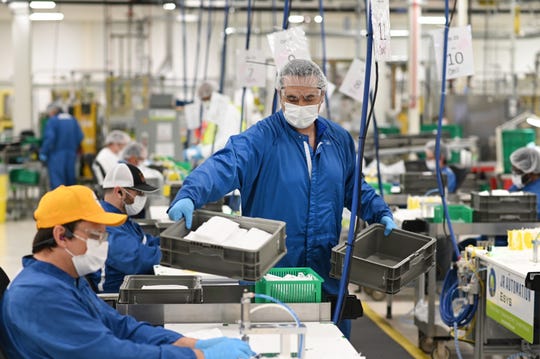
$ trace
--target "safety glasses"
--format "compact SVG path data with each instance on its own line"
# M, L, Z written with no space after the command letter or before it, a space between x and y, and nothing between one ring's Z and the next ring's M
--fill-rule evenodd
M100 244L108 240L109 233L105 231L103 232L94 230L86 229L76 229L78 230L86 233L86 238L83 237L76 234L72 232L68 229L66 227L66 236L69 238L73 237L77 238L86 242L89 239L98 241L99 243Z

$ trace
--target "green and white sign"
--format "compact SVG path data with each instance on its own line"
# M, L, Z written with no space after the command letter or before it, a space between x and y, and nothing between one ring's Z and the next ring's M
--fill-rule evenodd
M489 264L487 267L486 310L487 316L491 318L512 332L531 343L534 341L534 305L535 297L534 292L525 287L525 279L503 268Z

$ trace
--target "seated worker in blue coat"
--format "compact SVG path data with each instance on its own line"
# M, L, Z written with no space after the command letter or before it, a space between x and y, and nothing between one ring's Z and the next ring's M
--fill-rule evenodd
M324 278L323 289L326 294L336 295L339 290L339 280L330 277L332 247L339 243L343 207L351 208L357 156L353 139L345 129L318 115L327 89L327 80L319 67L313 61L296 59L286 64L279 73L277 85L282 110L258 122L241 134L231 136L225 147L207 159L184 180L183 185L168 210L170 219L176 220L185 217L187 228L191 228L193 210L218 199L237 188L241 191L242 215L278 220L286 222L286 240L287 254L276 266L281 267L310 267ZM386 236L395 226L391 211L384 201L362 178L360 183L362 192L360 217L370 223L383 223ZM350 324L349 320L341 322L340 327L344 334L350 336Z
M449 150L446 145L441 140L440 145L440 158L439 165L441 169L442 174L446 174L447 184L447 188L449 193L453 193L457 190L456 177L453 171L447 165L447 161L450 156ZM436 141L432 140L427 142L424 148L426 157L426 165L430 171L436 171L436 159L435 157Z
M98 292L117 293L123 281L125 275L138 274L153 274L153 266L160 263L161 258L160 239L144 232L140 225L129 217L136 215L144 209L147 198L145 194L159 190L147 183L143 174L136 166L125 163L117 163L103 180L104 198L100 203L107 212L129 215L127 221L119 226L107 226L109 248L105 267L91 276L94 285Z
M509 188L509 192L513 192L520 191L534 193L537 197L537 215L540 220L540 152L535 148L527 147L523 147L514 151L510 156L510 160L512 167L512 179L513 185Z
M120 314L96 295L83 276L94 271L104 263L107 255L107 233L104 226L117 226L126 220L125 214L107 213L101 208L93 192L88 187L76 186L61 186L42 197L34 214L37 230L32 245L32 254L23 258L23 269L12 282L0 299L0 345L9 359L35 358L78 359L114 358L119 359L167 359L171 358L198 359L226 359L249 358L254 354L246 343L238 339L222 337L205 340L197 340Z

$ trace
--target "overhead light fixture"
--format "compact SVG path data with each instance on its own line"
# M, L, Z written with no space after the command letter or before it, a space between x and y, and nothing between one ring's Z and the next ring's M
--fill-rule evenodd
M56 3L53 1L31 1L30 4L30 8L35 9L52 9L56 7Z
M167 2L169 3L164 3L163 5L163 9L166 10L174 10L176 8L176 4L172 2Z
M303 23L304 21L304 16L300 15L290 15L288 19L289 23Z
M10 3L9 1L8 7L12 10L27 9L28 7L28 3L26 2L11 1Z
M225 34L227 35L231 35L235 33L236 31L237 30L233 27L227 27L225 30Z
M540 128L540 117L537 116L533 114L531 114L526 120L526 122L530 125L534 127L536 127Z
M60 21L64 19L64 14L60 12L37 12L30 14L29 17L31 21Z
M390 36L393 37L405 37L409 36L409 31L405 29L391 29L390 32Z
M420 16L418 20L420 24L427 25L445 25L446 23L446 18L443 16Z
M177 16L177 20L181 22L185 22L187 23L191 22L195 22L198 20L198 16L195 14L186 14L184 15L180 14Z
M323 19L322 16L318 15L317 14L314 18L314 22L318 23L322 23Z

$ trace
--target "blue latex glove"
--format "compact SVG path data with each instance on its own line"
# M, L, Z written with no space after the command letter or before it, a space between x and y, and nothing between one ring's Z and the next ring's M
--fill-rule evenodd
M220 343L215 345L208 348L202 350L204 355L205 359L248 359L255 355L257 355L250 348L248 343L235 338L226 338Z
M194 203L188 198L183 198L174 204L172 208L169 209L168 214L170 219L177 221L181 219L181 218L185 218L186 228L191 229L193 213L194 209Z
M398 228L397 227L392 218L388 216L383 216L380 221L381 224L385 225L384 235L387 236L389 235L394 228Z
M195 349L205 349L211 347L227 340L229 338L222 336L224 337L209 338L211 339L202 340L198 340L195 345Z
M189 161L194 160L199 160L203 158L202 153L200 146L194 146L187 148L184 152L184 158Z
M40 153L39 156L39 160L43 162L46 162L47 160L47 156L44 154Z

